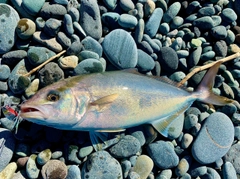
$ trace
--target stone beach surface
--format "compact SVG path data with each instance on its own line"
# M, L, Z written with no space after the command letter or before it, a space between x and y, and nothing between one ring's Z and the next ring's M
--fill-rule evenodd
M231 1L225 0L193 1L149 0L121 0L117 1L109 0L100 1L94 0L36 0L0 0L0 100L1 106L10 105L16 110L18 104L34 95L39 89L62 79L72 76L96 72L137 68L139 72L148 75L166 76L177 82L181 81L194 67L215 61L238 52L240 48L240 0ZM207 105L197 101L178 120L172 123L167 138L160 135L148 124L130 128L121 133L111 134L102 151L95 152L91 144L88 132L76 131L65 131L35 124L25 121L21 122L16 133L14 129L14 121L7 118L1 110L0 123L0 179L33 179L37 178L50 179L124 179L176 179L205 178L216 179L235 179L240 178L240 115L238 109L232 104L224 106L214 106L214 110ZM229 62L222 64L216 77L213 90L216 94L240 101L240 57ZM29 77L22 76L63 50L67 50L65 54L47 64ZM201 71L186 82L186 87L192 90L196 88L206 71Z

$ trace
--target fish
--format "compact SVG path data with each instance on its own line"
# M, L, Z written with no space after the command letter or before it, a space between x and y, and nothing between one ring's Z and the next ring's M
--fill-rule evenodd
M91 140L94 145L96 150L101 150L98 144L99 140L104 140L104 136L100 133L118 132L123 131L128 128L144 124L150 124L163 136L167 137L170 124L175 120L178 120L181 115L191 106L194 101L198 100L203 102L222 106L231 103L240 108L239 102L214 94L211 90L213 86L215 77L221 63L219 62L209 69L197 89L192 92L183 87L177 87L176 83L166 78L144 75L137 72L115 71L111 71L100 73L93 73L70 77L57 82L41 89L33 96L20 106L21 111L20 116L25 119L31 122L59 129L66 130L89 131Z

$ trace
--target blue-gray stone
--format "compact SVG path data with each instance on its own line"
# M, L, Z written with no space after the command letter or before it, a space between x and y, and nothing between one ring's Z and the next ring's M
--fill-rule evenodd
M117 5L117 1L115 0L105 0L103 1L106 6L111 10L114 10L115 9Z
M63 19L64 14L68 13L67 12L66 8L62 5L58 4L53 4L49 2L45 2L43 6L40 11L39 15L45 19L54 18L59 19Z
M33 66L37 66L41 64L53 56L56 55L55 52L52 51L44 47L39 47L36 46L32 47L28 50L27 55L29 61Z
M172 48L176 51L179 51L182 47L183 43L183 39L181 37L177 37L172 43L170 46Z
M85 32L79 23L75 21L74 23L73 21L73 26L76 33L78 35L83 38L85 38L87 36Z
M50 149L46 149L42 151L37 155L37 159L36 159L38 164L41 165L43 165L47 163L51 158L51 150Z
M191 68L197 65L200 59L202 51L202 47L200 46L193 50L189 57L188 64L189 67Z
M134 137L130 135L127 135L120 139L120 141L109 149L110 154L116 158L124 158L132 156L136 154L141 148L141 146L139 140Z
M199 16L197 17L210 16L211 16L215 14L215 8L213 7L204 7L199 10L197 15Z
M15 28L17 27L18 22L20 19L20 18L16 10L10 6L6 4L0 4L0 44L0 54L3 54L11 50L11 49L14 45L16 40Z
M196 21L197 17L196 14L192 14L190 15L184 19L184 22L187 23L192 23L195 19Z
M207 173L201 176L202 179L210 179L208 178L217 179L221 179L220 175L218 173L215 169L208 167L207 168Z
M15 154L20 157L25 157L30 155L30 145L29 145L25 143L18 143L15 149Z
M44 66L39 72L38 75L40 82L40 86L44 87L58 81L62 79L64 79L64 74L63 70L59 67L57 63L53 62L50 62Z
M8 79L9 77L11 72L9 66L5 65L1 65L0 68L0 81L4 81Z
M24 58L27 57L27 52L24 50L14 50L9 52L8 52L3 55L2 57L1 64L5 64L11 67L13 67L14 66Z
M119 178L121 179L122 177L123 179L121 166L117 160L112 157L109 153L103 150L104 151L99 151L94 153L89 156L87 160L84 164L82 169L82 173L81 177L84 178Z
M216 56L222 57L226 57L227 53L228 47L225 41L226 40L221 40L217 41L214 45L213 48L216 54Z
M15 146L15 139L11 131L8 130L3 128L0 128L0 172L6 167L12 158L14 152Z
M187 130L188 130L197 124L198 120L198 117L194 114L190 114L186 115L184 122L184 129Z
M213 163L214 162L218 159L224 156L228 151L229 150L234 139L234 127L229 117L224 114L220 112L216 112L212 114L205 120L205 121L196 139L193 144L192 149L192 154L195 159L196 160L200 163L205 164Z
M142 50L150 55L153 54L153 50L149 43L145 41L141 41L138 45L138 48Z
M212 16L211 17L213 21L214 27L217 26L219 26L221 24L222 20L222 18L220 16L216 15Z
M37 17L35 21L37 31L38 30L42 30L44 28L45 24L45 20L41 17Z
M117 29L119 27L118 20L120 16L118 13L114 12L106 12L108 13L104 13L101 18L104 25L108 27L110 29Z
M175 148L168 143L169 142L162 141L158 141L153 143L152 143L147 146L147 151L149 155L152 159L156 165L158 167L161 169L169 169L177 166L179 162L179 158L175 152L174 149ZM161 152L164 151L166 152Z
M179 82L183 79L184 79L186 75L185 74L185 73L181 71L176 71L178 72L175 72L171 75L169 77L172 81Z
M199 9L200 9L201 5L200 2L196 1L191 1L193 2L189 3L188 7L186 8L186 12L187 14L191 14Z
M100 11L98 6L97 1L93 0L83 0L81 1L80 12L80 18L79 22L86 34L97 40L98 40L101 38L102 34L102 28Z
M237 179L237 176L236 171L234 167L231 162L225 162L223 166L222 172L223 174L223 179Z
M40 10L44 4L45 2L45 0L31 1L33 0L23 0L22 2L22 6L25 11L31 15L36 16L37 14Z
M208 16L204 16L204 17L197 18L197 19L193 21L193 25L197 27L202 30L209 30L214 27L214 22L212 18Z
M213 27L211 30L211 32L212 36L218 40L221 40L226 38L227 36L227 32L226 27L225 27L221 25L219 26Z
M227 38L226 36L225 40L228 45L232 44L235 40L235 35L229 28L227 31Z
M163 15L163 10L160 8L156 8L153 12L150 17L147 21L145 27L145 33L149 35L151 38L155 36L159 28L159 26L161 22Z
M155 40L154 42L147 34L144 34L143 37L143 39L141 40L145 41L150 45L154 52L158 52L160 50L160 46L156 43L155 44Z
M68 170L67 175L65 179L81 179L81 172L78 166L76 165L70 165L68 168Z
M221 16L224 22L225 21L229 23L233 23L232 22L237 20L237 15L234 11L233 9L229 8L224 8L221 13Z
M53 18L49 18L51 19L48 19L45 23L44 29L43 29L46 34L51 37L55 37L58 32L60 29L61 25L61 21L57 19Z
M29 158L26 165L26 172L28 177L31 178L38 178L40 171L37 166L36 161L37 155L35 154L31 154Z
M137 4L136 2L135 8L138 12L137 16L136 16L139 20L142 19L143 19L144 15L143 4L139 2Z
M179 50L176 52L178 56L178 58L187 58L189 55L189 51L185 50Z
M80 148L78 155L80 158L83 158L89 155L93 152L93 146L91 144L88 144L84 145L84 146Z
M175 168L175 174L178 176L184 176L187 172L188 171L191 164L191 160L192 160L190 156L184 156L179 162L178 166Z
M81 41L81 42L83 46L84 51L85 50L88 50L96 53L100 56L98 57L101 57L103 52L103 49L100 43L91 37L89 36L88 36Z
M159 26L159 31L161 34L166 35L168 32L169 34L170 28L168 23L165 22L163 23Z
M34 16L33 16L30 14L24 9L22 4L23 0L12 0L11 3L12 3L14 7L18 12L21 17L30 18L28 19L34 20L35 19Z
M168 23L172 21L174 17L178 14L181 8L181 4L179 2L175 2L171 5L170 5L166 12L164 13L163 17L163 21Z
M8 79L8 83L9 87L14 94L20 94L25 91L25 90L29 85L31 83L29 78L21 75L28 73L26 66L30 67L27 61L23 59L15 66L10 75Z
M239 164L240 156L238 155L240 148L240 143L235 143L237 144L232 145L230 149L224 157L224 161L229 162L232 164L238 175L240 172L240 162Z
M78 75L84 74L91 73L103 72L103 67L102 63L98 60L97 59L89 58L90 59L86 59L80 62L74 69L75 74Z
M198 163L194 163L191 167L189 173L192 177L196 177L201 176L207 173L207 167L206 166L202 166Z
M70 163L79 165L80 163L81 165L81 161L78 159L77 154L78 150L78 146L74 145L70 145L68 149L68 154L67 158Z
M63 26L67 35L70 36L74 33L73 23L72 18L69 14L65 14L64 17L63 22Z
M80 41L78 40L77 40L72 43L71 44L67 50L66 54L69 55L76 55L77 56L81 51L83 47Z
M138 50L138 58L137 67L139 70L139 71L143 72L147 72L152 70L153 69L155 65L154 61L150 55L149 55L145 52L139 49Z
M135 6L133 2L131 1L133 0L120 0L119 5L120 3L120 6L123 10L127 12L134 9Z
M170 24L170 28L172 29L176 29L182 25L184 21L184 19L182 17L178 16L176 16L176 18L175 16Z
M236 78L240 78L240 70L239 69L235 69L231 71L233 77Z
M68 13L71 17L73 22L76 22L74 21L78 22L80 18L80 14L78 9L74 7L71 7L69 11L68 12Z
M126 28L135 28L135 27L137 24L138 23L137 18L129 14L121 14L119 18L118 19L118 23L121 27Z
M62 32L58 32L56 38L59 43L65 48L69 48L71 44L71 39L69 37L68 38L66 34Z
M179 62L177 54L171 47L162 47L158 54L158 60L163 68L165 70L169 73L173 72L174 71L178 68L178 64Z
M209 51L205 53L202 53L201 57L200 58L201 60L205 62L206 61L213 59L215 56L215 52L213 51Z
M120 69L130 68L134 68L136 66L138 57L137 52L137 48L135 42L132 37L129 33L121 29L117 29L109 33L104 39L103 44L102 42L103 50L104 52L110 62L115 66Z
M85 50L81 51L78 55L79 61L82 61L89 58L97 59L98 60L99 59L99 55L96 53L88 50Z
M131 168L131 162L129 160L125 160L121 162L121 166L123 171L123 177L126 178L127 178L129 172Z

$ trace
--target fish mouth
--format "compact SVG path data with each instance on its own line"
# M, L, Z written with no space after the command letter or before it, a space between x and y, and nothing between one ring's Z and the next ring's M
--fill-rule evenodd
M41 119L45 119L45 115L42 113L40 109L32 107L22 106L21 107L21 111L20 115L21 117L26 119L30 118Z

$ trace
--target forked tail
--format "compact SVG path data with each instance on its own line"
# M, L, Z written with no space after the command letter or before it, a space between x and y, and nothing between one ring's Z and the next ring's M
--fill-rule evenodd
M196 91L195 90L194 95L196 95L197 99L203 102L222 106L231 103L235 105L238 109L240 109L240 105L237 101L221 96L219 96L213 93L212 90L212 89L214 82L215 77L221 64L221 62L218 62L210 68L202 80Z

